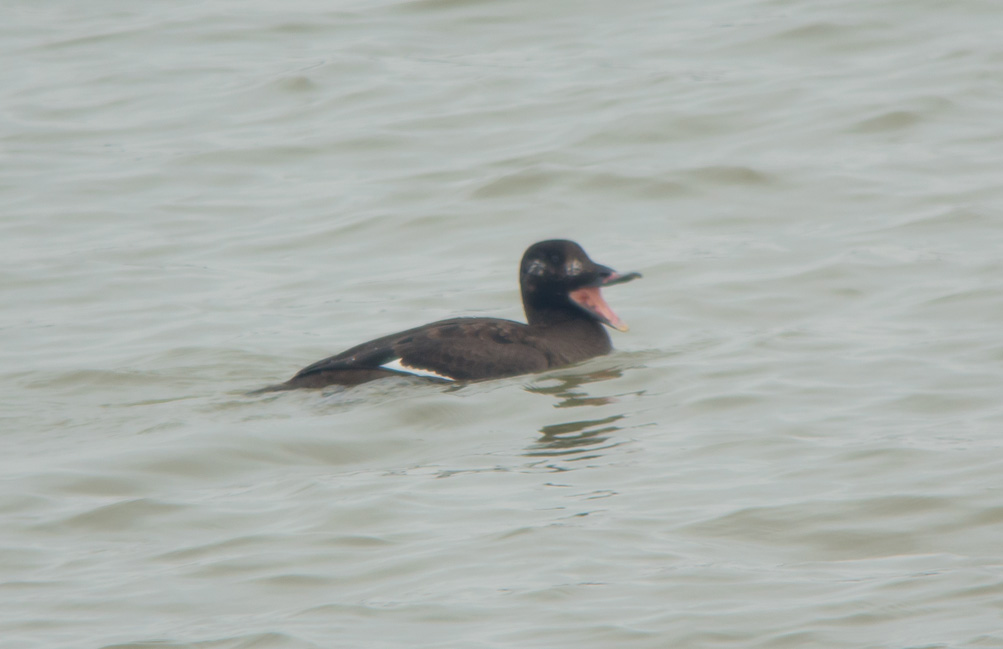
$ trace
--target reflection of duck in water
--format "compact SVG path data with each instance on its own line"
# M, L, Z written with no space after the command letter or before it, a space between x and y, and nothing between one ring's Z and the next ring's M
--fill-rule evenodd
M607 369L583 374L578 374L567 376L558 376L552 377L557 383L553 385L533 385L526 388L528 392L550 395L562 398L554 407L561 408L584 406L596 406L614 403L617 398L602 396L593 397L575 388L591 383L618 378L623 375L619 369Z
M602 360L587 364L591 366L616 362L618 366L586 372L580 367L543 376L523 388L532 393L557 398L554 408L569 409L568 413L586 414L579 408L610 406L618 403L625 397L638 397L644 394L644 390L604 395L592 395L584 386L601 383L622 377L625 367L638 364L639 360L649 354L618 354L616 359ZM546 425L539 429L541 437L527 449L526 456L575 456L577 460L592 457L594 453L622 444L625 440L614 437L615 433L623 429L622 422L628 415L621 412L616 414L589 419L577 419ZM609 408L603 408L600 412L609 412Z
M604 418L593 420L576 421L546 426L540 429L541 437L526 455L533 456L549 456L570 454L582 450L596 451L618 445L619 442L598 446L608 441L609 435L621 429L616 423L625 417L622 413Z
M420 373L431 374L445 380L482 380L537 372L572 364L607 353L613 348L604 325L626 332L627 327L608 306L600 292L600 288L641 277L637 272L621 275L609 268L593 262L578 244L565 240L549 240L534 244L524 254L520 267L520 287L528 325L505 319L481 317L448 319L375 339L308 366L288 381L264 390L282 390L300 388L318 388L330 385L355 385L382 378Z

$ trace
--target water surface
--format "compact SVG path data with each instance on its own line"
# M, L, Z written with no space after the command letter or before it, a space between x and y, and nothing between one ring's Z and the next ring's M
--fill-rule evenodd
M999 181L1003 6L988 2L808 2L765 0L619 3L297 1L292 3L214 2L199 6L56 2L11 4L0 34L6 65L0 82L0 293L0 418L0 634L5 648L604 647L1003 647L1001 277L1003 190ZM614 334L615 354L547 374L455 387L387 381L358 388L246 396L309 363L373 336L460 314L520 318L515 266L529 243L551 237L575 238L598 261L646 277L605 293L632 331Z

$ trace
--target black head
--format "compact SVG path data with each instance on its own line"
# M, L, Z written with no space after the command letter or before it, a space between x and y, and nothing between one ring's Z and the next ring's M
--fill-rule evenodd
M612 311L603 299L599 291L600 287L624 282L641 276L637 273L621 275L610 268L593 262L577 243L567 240L549 240L533 244L524 254L520 267L520 283L527 320L532 324L570 314L580 318L582 311L594 320L623 331L628 328Z

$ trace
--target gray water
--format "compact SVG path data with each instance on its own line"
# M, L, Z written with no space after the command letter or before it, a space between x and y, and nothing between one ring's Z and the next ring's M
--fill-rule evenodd
M48 648L721 647L1003 647L1003 263L1003 4L989 0L629 2L416 1L138 3L12 0L0 25L0 272L0 647ZM521 318L515 266L526 245L552 236L578 240L596 260L645 279L606 290L607 300L633 330L613 335L616 353L561 371L452 388L390 381L359 388L246 396L315 360L377 335L456 315Z

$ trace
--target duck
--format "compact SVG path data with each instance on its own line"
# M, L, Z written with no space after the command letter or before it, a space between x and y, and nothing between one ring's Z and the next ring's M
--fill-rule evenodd
M416 375L442 382L473 382L536 373L575 364L611 352L612 346L606 327L626 333L628 327L607 304L600 289L642 277L637 271L623 274L593 261L579 244L569 240L555 239L534 243L523 254L519 268L520 291L527 323L491 317L459 317L442 320L373 339L306 366L286 382L264 388L258 392L334 386L354 386L380 379Z

